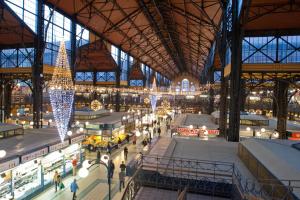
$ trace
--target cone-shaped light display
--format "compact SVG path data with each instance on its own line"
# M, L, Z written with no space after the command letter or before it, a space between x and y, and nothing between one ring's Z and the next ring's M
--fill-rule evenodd
M156 80L154 76L153 85L152 83L151 93L153 94L149 95L149 96L151 104L152 112L154 113L156 109L157 99L157 93L156 95L157 91Z
M61 141L63 141L68 130L68 126L71 114L74 97L74 86L73 82L70 68L67 55L64 41L62 41L60 45L58 56L56 61L56 65L54 69L53 75L49 85L49 95L54 117L59 134Z

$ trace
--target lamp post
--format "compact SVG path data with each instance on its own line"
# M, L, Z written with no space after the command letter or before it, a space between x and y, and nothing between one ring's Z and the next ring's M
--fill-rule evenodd
M89 171L88 171L92 166L97 165L101 165L105 166L105 167L107 171L107 177L109 189L108 194L109 192L109 200L111 200L111 176L110 167L108 163L109 159L110 159L108 155L102 155L102 156L100 159L97 154L97 159L93 160L85 160L82 165L82 167L83 168L79 169L78 173L81 178L84 178L88 176L89 175Z

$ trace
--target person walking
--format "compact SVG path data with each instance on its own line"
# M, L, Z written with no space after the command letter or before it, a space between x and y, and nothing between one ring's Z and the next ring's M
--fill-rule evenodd
M113 162L114 161L110 159L109 163L110 175L111 180L113 177L114 172L115 168L115 166Z
M77 183L76 179L74 179L70 186L71 192L73 193L73 197L72 200L75 200L77 198L76 193L79 188Z
M120 166L121 172L125 173L123 174L125 175L126 166L123 160Z
M124 156L125 160L127 160L128 152L128 148L126 146L124 149Z
M125 176L123 172L121 172L123 171L119 172L119 190L121 193L122 187L125 188Z
M159 126L158 128L158 132L159 138L161 133L161 128Z
M57 171L55 171L53 178L54 186L55 184L55 192L57 192L57 189L59 185L58 186L59 182L58 183L59 179L59 175Z
M109 143L107 145L107 151L110 155L111 153L111 147Z

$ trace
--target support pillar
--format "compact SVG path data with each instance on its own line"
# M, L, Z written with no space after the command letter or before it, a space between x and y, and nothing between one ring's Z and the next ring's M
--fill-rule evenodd
M4 98L3 106L4 104L4 121L5 121L10 117L11 109L11 102L12 104L11 100L12 90L12 85L11 83L7 83L4 88L3 94L4 96L3 100Z
M209 89L209 103L208 114L211 114L214 110L214 91L212 87L212 86L214 83L214 71L212 68L209 73L209 81L211 85L211 87Z
M246 84L244 79L241 79L241 92L240 103L241 109L239 110L244 111L245 111L246 97L247 99L246 88Z
M228 86L228 81L226 77L224 75L224 71L226 64L226 60L227 40L227 23L223 23L222 25L221 40L218 44L218 48L220 57L221 65L221 81L220 98L219 111L220 109L219 120L219 124L220 136L226 137L227 123L227 106ZM225 1L224 2L223 6L223 10L227 10L227 5ZM223 14L223 21L227 21L227 16Z
M278 95L278 81L275 81L274 86L273 94L272 103L272 113L273 117L277 117L277 109L278 111L277 105L278 101L277 103Z
M279 133L279 138L282 139L287 139L286 128L287 115L288 101L288 91L289 83L281 81L279 81L278 84L278 94L277 98L278 104L277 123L277 130Z
M71 52L70 65L72 77L73 82L75 83L76 73L76 57L77 51L76 53L77 48L76 41L76 24L74 19L72 19L71 22L71 47L72 51ZM78 99L76 95L76 90L74 94L74 99L72 107L71 116L69 123L69 127L71 127L71 123L72 125L75 121L75 116L74 118L76 108L75 107L75 101L76 103Z
M33 90L32 89L33 106L33 116L34 128L40 128L41 117L42 111L42 103L43 93L42 95L43 90L42 86L43 76L43 61L44 39L44 20L43 22L44 14L44 4L43 0L39 0L37 6L37 36L35 40L35 49L34 64L32 68L32 84Z
M120 102L121 100L119 88L120 88L121 74L121 52L119 48L118 53L118 64L115 74L116 72L116 86L117 90L116 93L115 110L116 112L120 112Z
M226 136L227 122L227 104L228 86L228 81L226 77L224 77L224 69L223 67L221 74L221 81L220 102L220 106L219 111L220 109L219 122L220 136Z
M240 97L241 99L241 58L242 48L241 50L242 45L241 28L240 21L238 13L238 0L232 0L232 28L231 51L231 63L230 86L230 100L229 125L228 140L234 142L239 142L240 120L240 111L241 105L240 107L241 102Z

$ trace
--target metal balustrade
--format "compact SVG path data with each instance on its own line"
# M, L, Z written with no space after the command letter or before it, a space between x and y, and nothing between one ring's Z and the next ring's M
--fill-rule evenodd
M300 181L294 180L296 181L287 180L287 184L279 184L278 181L270 180L259 180L260 183L244 178L238 169L233 163L225 162L218 162L202 160L197 160L171 157L167 157L148 155L140 155L135 162L135 173L130 179L121 199L124 200L131 200L135 199L141 187L149 187L172 190L174 191L183 189L186 187L188 192L224 197L234 199L268 199L277 200L284 199L288 200L297 199L293 192L295 189L299 190Z

